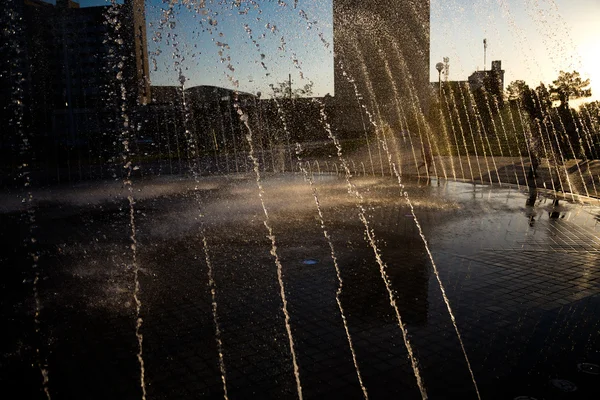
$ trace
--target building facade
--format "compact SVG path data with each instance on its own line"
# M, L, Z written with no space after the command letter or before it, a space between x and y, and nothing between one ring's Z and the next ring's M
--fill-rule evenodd
M502 68L501 60L492 61L491 70L477 71L473 72L468 78L469 85L472 91L484 87L489 93L498 94L503 93L504 87L504 76L505 72Z
M82 7L74 0L57 0L55 5L39 0L8 0L8 25L12 28L3 33L2 50L11 57L2 61L0 68L2 72L0 106L9 131L1 145L3 153L20 141L19 136L26 132L30 137L29 143L36 159L48 165L71 159L74 152L99 153L98 149L104 149L119 128L118 118L122 112L122 93L126 98L126 108L134 115L136 107L147 103L150 98L144 7L144 0L126 0L124 4L90 7ZM18 124L10 119L15 112L15 103L21 104L19 111L24 123Z
M336 114L335 119L336 129L346 135L357 136L366 130L372 130L373 124L386 124L400 131L402 110L411 115L424 112L428 108L429 88L430 19L430 2L405 0L396 1L372 0L333 0L335 65L334 69ZM365 112L365 108L370 110L371 116Z

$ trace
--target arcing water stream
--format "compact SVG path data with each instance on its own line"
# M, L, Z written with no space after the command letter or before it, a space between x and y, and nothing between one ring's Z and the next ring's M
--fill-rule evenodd
M404 217L412 219L409 230L415 228L437 283L433 288L439 289L444 307L453 329L477 396L481 398L485 393L474 377L487 376L484 368L468 356L481 350L469 347L472 342L463 339L463 332L472 328L462 321L464 316L454 312L451 303L456 304L447 280L448 269L455 268L439 262L436 251L431 240L426 221L418 217L420 204L413 195L413 188L404 184L408 180L422 176L420 170L424 165L426 178L440 184L451 179L461 188L457 181L465 181L473 184L470 188L474 197L483 184L501 186L503 190L512 190L512 186L531 190L526 209L528 219L527 238L542 234L536 231L532 233L528 229L547 222L542 218L548 213L547 230L539 230L551 238L565 215L558 203L566 197L582 202L597 194L596 179L600 179L593 168L597 154L598 122L593 117L593 109L587 108L580 112L569 110L576 138L568 138L569 117L558 113L549 105L545 105L539 91L531 91L528 96L503 106L493 93L483 90L477 99L468 84L440 84L438 102L430 101L439 110L429 113L426 106L427 90L421 87L401 38L397 38L388 28L380 26L385 20L362 11L347 19L347 25L336 26L336 48L333 57L335 70L341 72L336 82L337 99L330 97L303 99L293 97L291 73L289 77L289 100L273 89L273 99L265 99L239 90L245 64L250 64L266 76L276 73L279 66L269 64L264 55L272 50L265 34L276 37L279 47L275 52L282 58L291 59L294 71L300 76L300 80L312 84L302 60L294 51L294 40L276 27L269 6L255 1L214 2L165 0L161 12L162 16L154 37L156 44L165 41L172 49L172 63L177 76L176 94L170 106L162 103L154 109L149 105L147 114L139 111L144 107L131 101L136 94L128 87L126 58L116 60L113 70L118 88L113 97L118 106L114 123L118 128L113 143L114 148L121 147L111 159L118 160L124 197L127 207L126 218L128 251L124 256L133 273L133 282L130 289L133 302L134 326L137 349L135 353L141 398L149 398L150 384L147 358L158 357L157 347L145 347L142 329L146 330L146 323L159 315L152 312L150 305L156 304L153 293L144 291L146 281L152 285L151 263L142 261L148 246L154 244L146 239L153 236L140 227L147 227L146 214L154 211L147 198L159 203L176 196L170 192L166 195L146 196L142 188L168 170L171 175L180 174L182 181L192 178L191 189L182 183L180 198L194 198L193 218L185 222L190 224L197 234L189 236L193 255L203 254L208 273L196 284L200 288L208 277L210 300L206 308L210 311L216 355L211 367L218 368L220 388L225 399L250 392L236 386L241 380L237 365L228 363L231 355L228 339L234 347L235 341L228 335L232 330L221 315L232 315L231 307L222 307L221 284L228 286L235 276L221 280L222 264L214 261L223 255L213 248L213 236L208 234L204 220L218 221L227 212L219 209L227 204L227 195L222 195L222 205L208 204L206 200L232 189L245 193L242 182L250 178L255 186L249 196L256 193L261 212L252 216L249 226L253 226L255 220L261 220L270 243L268 252L274 261L276 271L277 295L282 314L287 340L287 348L292 362L296 396L301 399L316 387L312 370L317 363L299 352L310 342L298 339L295 322L295 312L303 313L302 306L290 292L294 277L300 276L286 257L280 234L285 237L293 236L283 228L288 225L277 219L277 212L271 209L271 200L276 211L280 206L277 190L289 190L285 184L272 189L271 183L280 176L287 179L299 171L311 194L316 210L314 217L326 243L326 251L333 264L335 275L333 296L343 326L344 350L347 342L352 363L352 379L355 385L357 380L363 398L367 399L380 388L371 373L364 373L370 369L366 361L373 355L360 348L362 331L355 326L352 299L346 303L345 275L350 267L341 261L344 255L344 246L334 246L334 223L330 223L328 211L322 204L327 195L318 190L314 178L330 174L335 181L338 175L343 175L342 183L349 198L335 197L336 207L341 209L349 204L353 210L352 217L360 223L360 232L364 231L364 241L370 253L367 262L377 266L386 302L393 309L395 330L399 327L414 377L421 397L425 399L430 391L437 388L435 380L426 379L431 371L425 350L421 353L411 336L412 328L403 314L400 297L386 258L386 249L377 228L366 198L368 190L379 191L377 184L363 189L354 182L362 171L363 179L369 173L376 182L387 182L391 179L399 191L397 198L405 203L407 211ZM40 340L45 328L45 313L52 303L51 296L44 291L44 272L37 268L42 253L32 248L36 241L39 221L36 213L51 196L43 191L36 192L31 186L36 156L29 146L30 134L25 131L25 114L21 111L10 123L18 127L18 138L24 143L22 155L26 158L19 166L24 183L21 189L23 204L27 206L24 215L28 230L26 247L34 269L33 284L34 330ZM210 36L211 46L217 49L219 56L218 68L222 68L227 82L233 89L214 90L204 98L194 93L189 82L195 76L186 59L193 46L175 31L180 22L175 19L182 10L191 12L200 22L195 29ZM224 15L239 13L248 47L257 55L238 57L232 49L237 38L224 23ZM54 371L52 362L60 363L43 355L52 355L52 350L41 345L35 347L35 364L42 376L41 387L48 400L52 391L49 379L49 371ZM299 18L308 31L316 35L324 48L329 48L330 44L323 30L314 18L302 9L302 3L294 2L293 9L299 8ZM120 9L114 0L108 20L112 30L111 45L121 46L126 39L121 30ZM533 210L541 204L536 202L538 186L552 188L548 195L556 197L553 207L536 214ZM151 150L143 154L138 149L138 134L145 133L147 128L159 148L155 154ZM583 292L593 286L595 270L585 262L586 270L572 280L582 285L578 290ZM341 113L352 115L357 131L350 135L337 125ZM18 80L13 88L12 99L19 106L26 101L22 81ZM540 118L532 116L522 101L530 101L539 107ZM591 240L588 230L572 229L578 240ZM575 311L580 309L569 297L571 313L567 313L569 321L575 321ZM255 332L250 329L248 341L270 335L265 331ZM89 202L87 206L97 207L101 219L106 216L103 203ZM336 104L345 88L350 95L346 98L352 106ZM214 177L223 178L215 187L203 189L205 183ZM279 12L292 14L288 3L277 1ZM264 34L249 25L253 17L264 26ZM518 319L517 329L527 329L525 321L530 314L526 313ZM262 363L277 371L281 368L276 362L262 358ZM545 338L544 347L559 346L553 339ZM557 318L555 322L559 336L568 333L567 328L561 329ZM270 384L275 387L286 378L276 377ZM409 2L411 12L417 13L417 3ZM296 143L296 160L293 159L291 143ZM157 162L159 174L154 176L151 171ZM83 254L87 254L87 244L80 244ZM242 366L243 376L248 375L248 366ZM507 2L500 2L500 8L507 10ZM591 347L593 341L591 333L586 349ZM589 257L595 262L593 245ZM381 93L392 94L383 101ZM54 262L53 257L46 257L46 263ZM100 236L99 229L94 238L97 243ZM240 268L247 268L248 264L241 261ZM187 163L187 171L182 171L182 165ZM181 311L185 318L191 311ZM589 312L586 304L581 313ZM235 232L219 232L217 236ZM419 164L419 152L424 162ZM84 169L79 165L79 177ZM298 238L302 248L304 238ZM332 111L337 106L338 116ZM22 52L16 43L17 53ZM176 152L172 150L173 138ZM562 308L558 315L563 318ZM226 249L233 253L237 249ZM315 271L313 278L321 272ZM260 388L266 392L271 388ZM97 220L89 223L92 227ZM59 250L65 246L58 244ZM488 122L485 116L491 116Z

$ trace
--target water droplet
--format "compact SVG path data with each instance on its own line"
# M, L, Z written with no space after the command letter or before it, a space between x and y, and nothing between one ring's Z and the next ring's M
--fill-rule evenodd
M600 375L600 366L596 364L588 363L579 363L577 366L578 370L581 372L592 375Z
M567 380L561 379L554 379L550 381L550 382L552 386L562 391L563 392L573 392L577 390L577 386L572 382Z

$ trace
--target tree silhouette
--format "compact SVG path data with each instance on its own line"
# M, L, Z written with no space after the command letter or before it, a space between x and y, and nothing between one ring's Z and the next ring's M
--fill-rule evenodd
M534 102L536 103L536 107L543 113L547 113L550 108L551 108L552 104L552 95L550 89L542 83L536 88L533 94L534 98Z
M577 71L569 72L560 71L559 77L553 81L553 85L550 86L550 92L552 100L560 101L560 108L567 109L569 108L569 101L572 99L591 96L591 88L586 88L590 83L590 79L583 80Z
M292 89L288 81L280 82L276 85L270 84L274 97L279 98L290 98L311 97L313 93L313 81L301 87L296 88Z
M523 98L526 94L528 97L530 89L526 82L522 80L517 80L512 82L507 86L506 90L507 94L507 100L512 101L518 100L523 101Z
M507 96L509 103L523 108L530 115L532 119L544 120L544 118L552 104L551 95L547 87L542 83L534 89L532 89L522 80L517 80L510 83L507 87Z

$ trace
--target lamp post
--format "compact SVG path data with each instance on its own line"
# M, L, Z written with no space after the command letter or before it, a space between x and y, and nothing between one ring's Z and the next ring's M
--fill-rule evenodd
M436 64L436 68L438 72L438 78L439 94L439 98L441 102L442 89L441 88L441 74L444 69L444 65L441 61Z
M438 96L439 106L439 112L440 120L442 125L440 126L443 126L443 122L442 101L442 95L441 78L441 74L445 67L444 63L440 62L436 63L436 68L438 72L438 80L439 92ZM440 180L438 178L438 185L440 184ZM435 164L434 167L435 169ZM437 170L436 173L437 175Z

